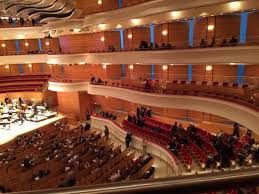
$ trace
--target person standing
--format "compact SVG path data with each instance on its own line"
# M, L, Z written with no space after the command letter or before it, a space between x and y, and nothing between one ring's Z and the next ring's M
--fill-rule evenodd
M132 137L132 134L131 133L127 133L126 137L125 138L126 148L128 149L130 145L130 143L132 139L131 135Z
M240 134L240 129L238 125L238 123L234 123L233 137L234 136L236 136L239 140Z
M108 139L109 137L109 130L107 126L105 126L104 135L105 133L105 138Z

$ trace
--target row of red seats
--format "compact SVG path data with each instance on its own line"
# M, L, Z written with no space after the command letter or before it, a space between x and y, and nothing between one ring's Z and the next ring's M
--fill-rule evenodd
M181 146L180 150L179 151L179 152L181 156L183 161L188 168L188 165L191 169L192 162L192 158L188 151L183 147Z
M145 117L144 120L145 120L145 124L149 127L151 128L155 127L159 127L161 131L161 133L168 134L170 133L172 126L168 124L159 122L160 121L156 121L148 117Z
M215 148L212 144L205 140L203 140L203 147L205 151L206 149L207 154L214 156L218 154L217 150Z
M207 157L203 151L202 151L200 147L193 143L194 142L189 141L188 146L191 151L196 158L199 162L201 164L205 164L206 160L207 162Z
M198 152L198 158L199 158L203 159L199 162L201 163L205 163L203 161L205 160L206 162L207 157L204 152L203 150L205 150L206 150L207 154L215 156L216 154L217 156L217 151L211 143L210 143L212 139L213 135L203 130L198 128L198 132L201 137L202 137L204 149L200 149L195 143L195 152L197 152L197 150L201 150L199 151L203 157L202 158ZM167 133L170 132L171 128L171 125L162 123L163 122L153 120L153 119L146 117L145 118L145 124L152 127L157 126L161 128L161 132Z
M141 134L145 137L147 137L159 143L164 144L169 144L171 142L170 138L167 137L161 134L159 134L151 130L139 127L134 124L129 122L130 121L124 120L123 122L123 126L127 127L127 128L135 133Z

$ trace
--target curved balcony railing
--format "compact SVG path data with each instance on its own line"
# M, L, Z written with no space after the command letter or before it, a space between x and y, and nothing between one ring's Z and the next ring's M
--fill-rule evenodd
M128 77L114 77L114 79L110 79L104 80L100 83L91 83L94 84L98 84L107 86L118 87L132 90L168 95L188 95L214 98L227 101L234 102L238 104L243 105L259 112L259 77L251 77L247 76L243 77L233 76L211 75L193 75L194 81L189 81L185 79L189 76L186 74L169 74L165 75L155 74L135 73L129 73ZM71 77L61 76L54 76L49 80L55 82L70 83L90 81L90 75L83 77L76 76ZM151 79L151 76L156 77L160 77L160 79ZM145 80L149 80L147 85L142 82Z
M96 83L101 84L106 86L110 86L123 88L145 92L155 93L167 95L186 95L206 97L214 98L231 102L234 102L238 104L243 105L259 112L259 102L257 93L259 92L256 88L251 88L247 85L232 84L215 82L211 83L206 82L186 81L181 81L176 80L169 82L161 83L154 81L149 85L143 85L139 82L123 81L104 81L104 83Z

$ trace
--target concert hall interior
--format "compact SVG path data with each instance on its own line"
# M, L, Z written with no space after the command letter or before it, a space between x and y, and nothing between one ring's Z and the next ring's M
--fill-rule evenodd
M259 194L259 14L259 0L253 0L5 0L1 0L0 5L0 193L64 194L77 193L113 194L115 193L140 194L148 193Z

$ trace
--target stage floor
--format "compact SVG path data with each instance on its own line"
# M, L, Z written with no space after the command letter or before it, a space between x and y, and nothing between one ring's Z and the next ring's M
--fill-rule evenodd
M37 129L47 125L50 123L54 122L63 118L65 117L63 116L59 114L59 115L45 120L43 121L38 122L24 121L23 125L19 122L14 123L10 125L10 128L6 127L0 126L0 145L4 144L14 139L18 136L26 133Z

